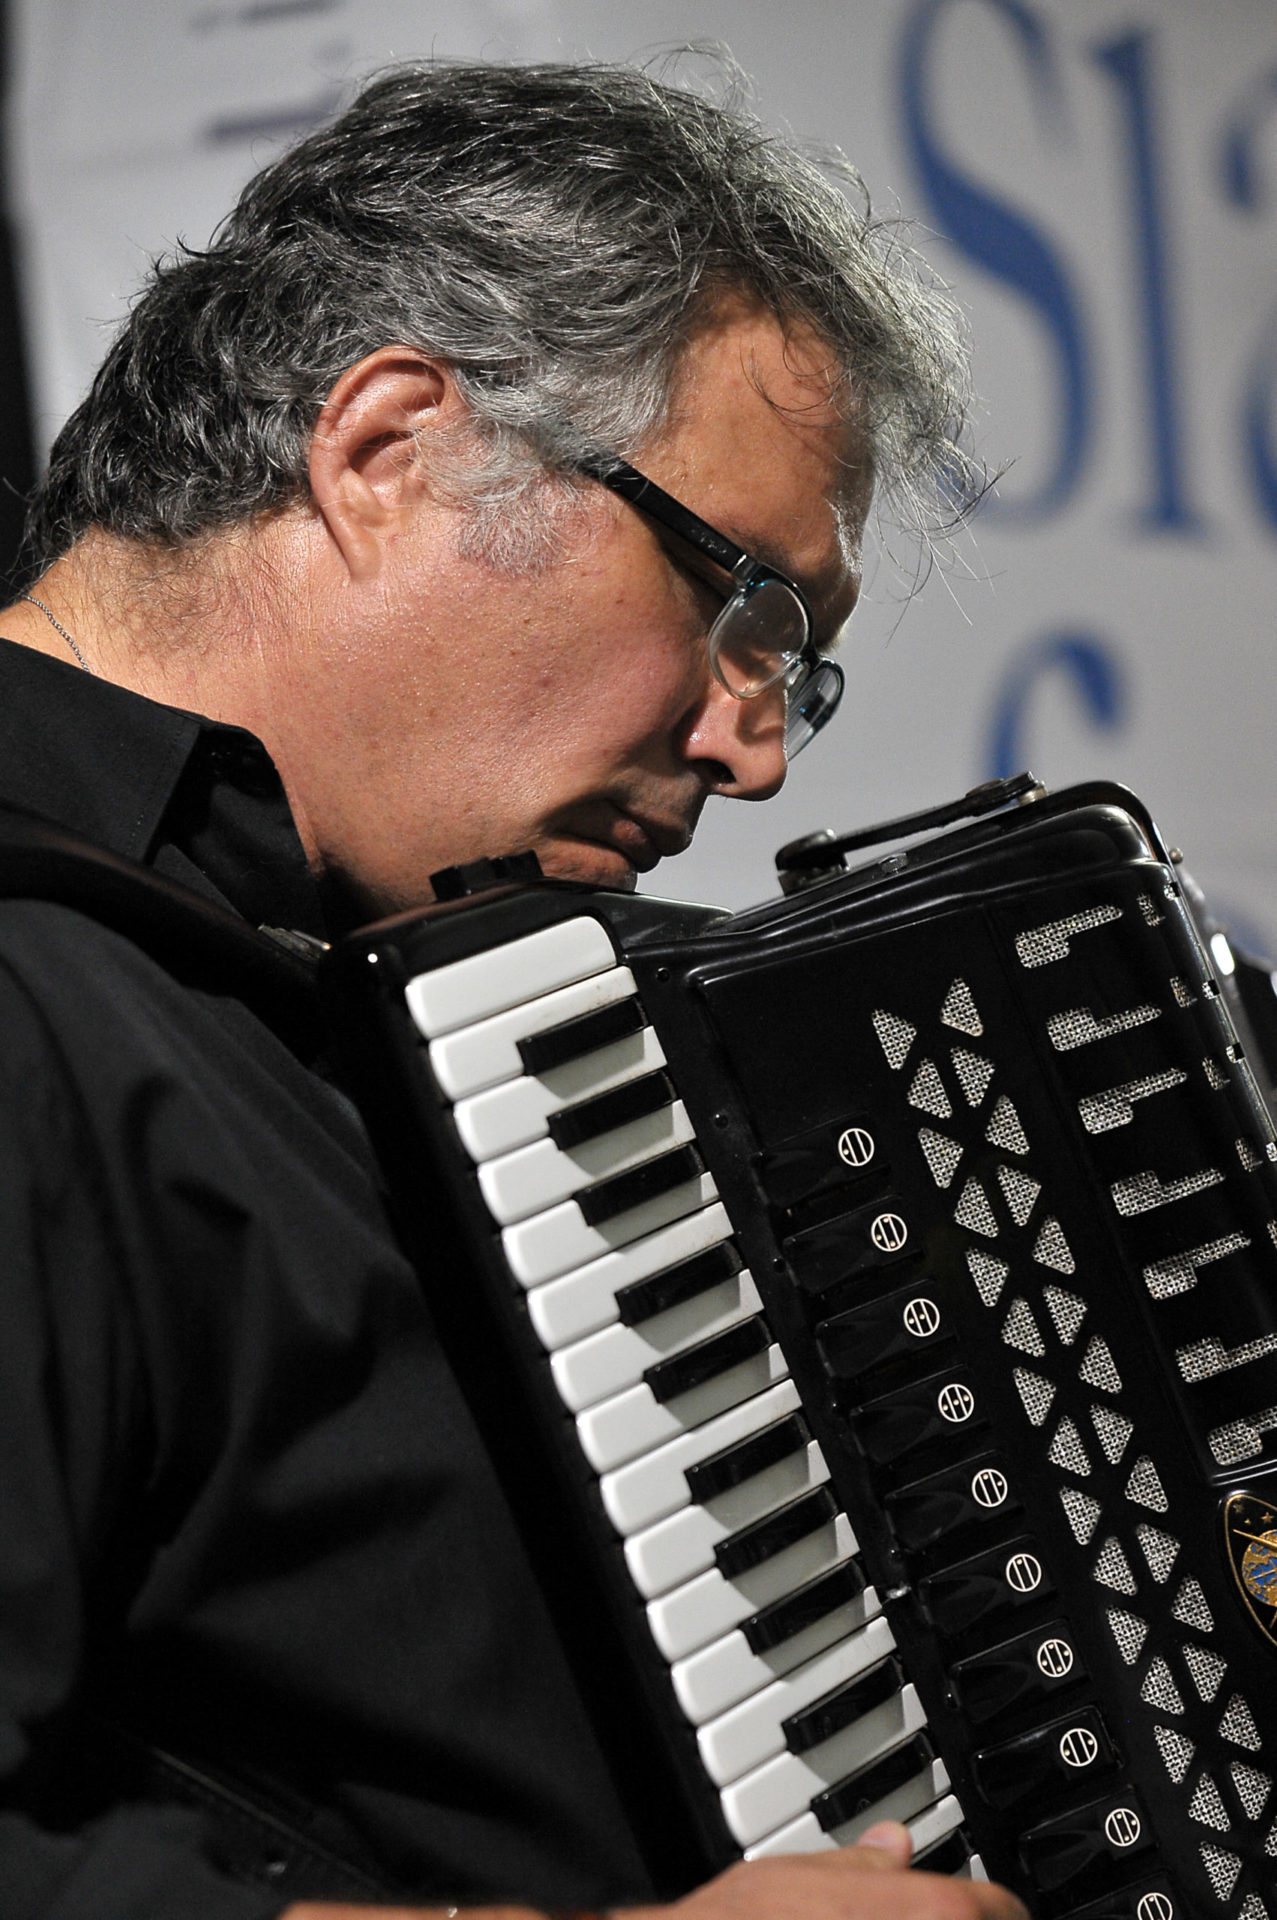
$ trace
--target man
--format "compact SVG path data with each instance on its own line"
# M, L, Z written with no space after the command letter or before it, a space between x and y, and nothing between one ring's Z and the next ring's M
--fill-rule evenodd
M58 445L34 517L34 585L4 617L1 794L262 923L320 937L429 896L429 875L446 864L531 845L550 872L622 887L687 841L709 794L761 800L780 787L797 717L831 689L820 659L855 603L859 539L876 474L899 494L952 454L948 318L830 187L752 124L629 71L421 67L393 73L252 184L212 248L159 268ZM0 1583L0 1881L11 1920L324 1920L375 1912L642 1905L652 1894L525 1566L509 1514L385 1218L376 1173L347 1102L236 997L182 985L129 942L68 907L20 900L0 906L0 1227L4 1248L0 1479L7 1547ZM998 1889L905 1872L908 1837L890 1825L846 1853L738 1867L675 1906L688 1920L1014 1914ZM624 459L763 564L726 573L667 523Z

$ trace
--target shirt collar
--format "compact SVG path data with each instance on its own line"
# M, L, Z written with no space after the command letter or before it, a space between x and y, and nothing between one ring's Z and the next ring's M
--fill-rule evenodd
M320 896L294 824L280 777L264 746L250 732L155 702L47 655L0 638L0 802L38 813L113 852L150 865L229 905L254 924L287 925L323 937L325 930Z

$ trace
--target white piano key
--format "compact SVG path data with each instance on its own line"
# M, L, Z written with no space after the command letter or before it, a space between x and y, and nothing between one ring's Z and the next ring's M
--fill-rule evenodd
M926 1868L926 1852L941 1844L964 1823L964 1812L956 1796L948 1794L913 1819L906 1820L913 1846L913 1860ZM980 1858L977 1854L969 1860L965 1870L957 1876L987 1881L988 1875Z
M714 1566L714 1546L785 1504L827 1482L829 1474L818 1444L813 1442L704 1504L691 1505L626 1540L624 1550L631 1577L640 1595L650 1600Z
M943 1762L938 1760L834 1833L825 1833L812 1813L806 1813L745 1850L744 1859L749 1860L789 1853L831 1849L855 1844L858 1837L880 1820L893 1819L906 1823L915 1842L919 1833L929 1836L932 1830L931 1814L934 1809L938 1827L951 1820L948 1831L961 1824L962 1816L958 1802L949 1794L950 1780ZM926 1843L933 1846L937 1840L928 1836Z
M685 1475L686 1469L747 1438L798 1409L800 1402L795 1384L789 1379L713 1420L695 1432L684 1434L654 1452L603 1476L599 1483L600 1495L611 1522L622 1536L640 1531L666 1515L690 1504L690 1494Z
M954 1878L967 1878L974 1881L987 1882L990 1876L981 1855L973 1852L969 1857L964 1866L953 1875Z
M741 1631L736 1630L672 1666L671 1677L680 1706L693 1725L699 1726L771 1684L777 1677L801 1665L838 1640L844 1639L882 1609L875 1589L868 1587L854 1600L845 1603L766 1654L754 1654Z
M654 1642L669 1661L679 1660L822 1573L850 1558L856 1550L856 1539L846 1514L838 1514L814 1531L730 1581L714 1568L648 1605L647 1617Z
M528 1298L529 1315L537 1335L548 1349L555 1350L617 1320L616 1296L624 1287L674 1267L730 1237L731 1223L720 1202L688 1214L657 1231L559 1278L536 1286Z
M761 1311L761 1298L748 1270L743 1271L633 1328L616 1324L552 1354L551 1370L564 1405L577 1413L608 1397L638 1384L648 1367L722 1331Z
M837 1842L823 1830L813 1814L807 1812L745 1850L743 1858L747 1861L778 1855L837 1849Z
M723 1787L786 1749L782 1721L830 1692L866 1673L893 1652L896 1642L886 1617L880 1613L865 1626L698 1730L697 1740L703 1764L715 1784Z
M416 976L405 989L409 1008L420 1031L429 1039L500 1012L613 967L617 957L610 937L599 920L580 916Z
M577 1417L577 1435L586 1457L599 1473L606 1473L704 1425L708 1421L788 1378L788 1370L779 1346L774 1344L672 1400L661 1404L646 1385L637 1386L588 1410Z
M501 1082L522 1076L524 1070L517 1048L520 1040L635 995L635 983L628 967L617 966L430 1041L428 1050L431 1067L443 1091L454 1101Z
M654 1029L649 1026L537 1076L525 1075L458 1102L452 1114L463 1144L475 1162L489 1160L545 1136L549 1118L568 1106L613 1090L666 1065L666 1057Z
M719 1797L732 1836L744 1847L752 1844L807 1810L816 1795L883 1757L927 1723L914 1686L906 1685L898 1695L866 1713L861 1719L801 1756L782 1752L726 1788Z
M587 1224L575 1202L571 1200L503 1230L502 1242L507 1264L520 1283L528 1287L556 1277L651 1234L659 1228L716 1200L719 1194L711 1175L704 1173L594 1227Z
M638 1166L695 1138L694 1129L682 1103L678 1100L565 1151L547 1137L479 1166L478 1178L487 1206L499 1224L508 1225L543 1211L608 1178Z

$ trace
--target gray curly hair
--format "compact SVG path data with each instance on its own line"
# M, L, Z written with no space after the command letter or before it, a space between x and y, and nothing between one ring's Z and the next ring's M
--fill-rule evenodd
M728 292L753 297L785 321L810 324L829 344L842 401L867 428L874 447L881 502L895 521L923 531L951 519L976 478L962 444L967 392L962 330L956 310L891 227L874 221L854 170L807 159L745 112L624 66L429 64L400 66L375 78L344 113L259 173L209 245L159 260L82 403L59 434L29 520L28 559L39 572L92 527L171 549L306 498L308 442L324 399L343 370L383 344L411 344L451 363L482 443L454 462L453 491L476 511L474 540L508 563L536 560L535 505L572 495L571 459L589 446L633 454L660 428L676 387L680 353L709 309ZM522 523L525 535L500 551L500 529Z

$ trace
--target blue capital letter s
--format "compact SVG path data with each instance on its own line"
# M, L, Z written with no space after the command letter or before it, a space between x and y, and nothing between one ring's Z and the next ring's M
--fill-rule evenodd
M1054 348L1058 377L1058 435L1053 465L1035 494L1010 502L992 502L1003 514L1036 519L1057 511L1069 498L1081 476L1090 436L1090 399L1086 345L1077 302L1064 266L1040 231L971 181L947 158L933 134L929 79L933 38L940 17L953 0L918 0L905 26L902 44L902 97L906 135L931 216L942 233L973 261L1026 299L1044 324ZM1040 101L1050 104L1057 84L1050 47L1041 20L1020 0L986 0L1016 32Z

